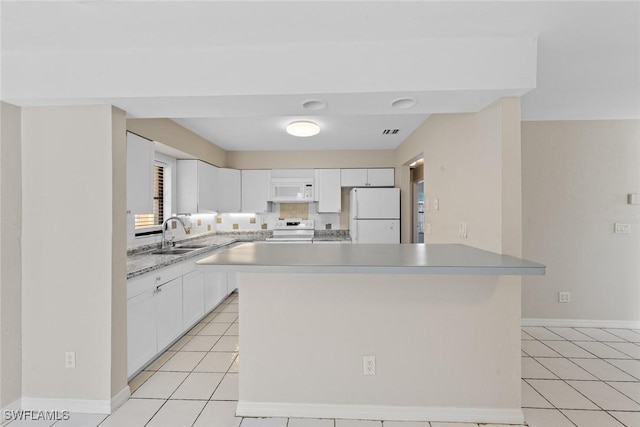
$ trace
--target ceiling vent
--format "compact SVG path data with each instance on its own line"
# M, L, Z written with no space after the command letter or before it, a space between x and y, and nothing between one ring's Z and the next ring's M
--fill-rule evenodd
M393 135L399 133L399 129L384 129L382 132L383 135Z

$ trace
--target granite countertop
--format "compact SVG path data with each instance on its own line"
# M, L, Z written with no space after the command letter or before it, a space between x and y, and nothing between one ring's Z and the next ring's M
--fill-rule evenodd
M250 231L221 231L176 242L177 246L184 244L193 245L206 245L206 247L193 250L184 254L170 255L155 255L151 253L160 249L159 244L152 244L130 249L127 254L127 279L133 278L160 268L183 261L190 258L197 257L225 246L238 242L250 242L263 241L274 234L272 230L254 230ZM313 240L320 241L350 241L349 230L316 230Z
M164 255L160 254L156 255L150 253L159 249L158 244L151 247L145 247L143 251L137 251L127 256L127 279L133 278L157 269L173 264L178 263L190 258L197 257L224 246L230 245L238 240L228 236L222 236L216 235L214 236L206 237L188 241L189 242L178 242L178 247L180 244L207 245L206 247L193 250L183 254L175 255Z
M298 245L245 243L206 258L197 262L198 266L204 269L212 267L218 271L281 273L328 273L409 274L476 275L544 275L546 267L540 264L510 256L495 253L459 244L382 244L326 245L298 244Z
M314 233L313 241L340 241L351 242L351 238L348 230L316 230Z

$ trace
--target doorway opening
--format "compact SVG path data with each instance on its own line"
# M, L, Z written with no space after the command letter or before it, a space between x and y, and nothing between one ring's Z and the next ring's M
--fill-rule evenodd
M424 158L419 158L410 163L410 179L412 191L412 234L411 243L425 243L425 238L424 195Z

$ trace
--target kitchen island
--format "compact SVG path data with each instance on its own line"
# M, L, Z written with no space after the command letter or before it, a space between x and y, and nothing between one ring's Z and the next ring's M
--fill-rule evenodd
M200 270L236 272L240 293L240 343L242 363L237 414L243 416L302 417L398 420L464 421L488 423L522 423L520 365L520 275L544 275L545 267L539 264L462 245L287 245L251 243L241 245L198 262ZM364 356L375 356L375 375L365 375Z

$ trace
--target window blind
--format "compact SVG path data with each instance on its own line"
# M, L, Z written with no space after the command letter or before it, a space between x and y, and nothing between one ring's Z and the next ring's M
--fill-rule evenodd
M164 218L164 166L155 164L153 172L154 173L153 186L153 213L139 214L135 215L135 229L147 227L162 225Z

